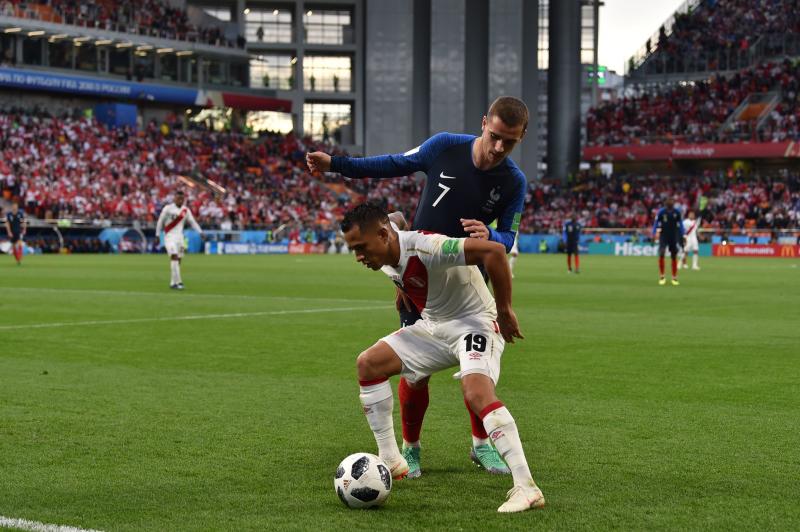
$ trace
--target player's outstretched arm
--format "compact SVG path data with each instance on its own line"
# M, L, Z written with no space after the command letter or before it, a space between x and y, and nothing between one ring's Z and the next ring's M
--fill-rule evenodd
M511 272L506 255L505 247L499 243L482 239L466 238L464 242L464 253L466 265L483 265L490 279L494 292L498 314L497 322L503 337L508 343L514 343L514 338L523 339L516 316L512 308L511 300L512 290Z

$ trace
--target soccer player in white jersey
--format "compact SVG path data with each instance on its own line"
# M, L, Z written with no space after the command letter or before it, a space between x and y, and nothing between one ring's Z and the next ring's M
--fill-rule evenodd
M381 270L404 292L421 313L422 319L383 338L358 356L357 367L362 407L377 442L380 456L388 463L394 478L403 478L410 469L398 446L393 427L393 393L388 378L400 374L411 382L426 378L433 373L456 366L461 370L453 376L460 380L466 403L480 418L495 447L510 468L514 484L498 512L517 512L544 506L544 497L531 476L514 418L494 393L500 372L500 359L506 342L514 343L514 338L523 338L511 304L511 274L503 244L482 239L458 238L412 231L398 231L385 212L374 204L362 204L346 213L341 225L347 243L358 261L374 271ZM494 288L496 300L492 297L476 265L483 265Z
M700 270L698 263L699 249L698 232L701 222L696 217L694 211L689 211L687 218L683 220L685 239L685 244L682 251L682 268L688 269L687 256L690 252L693 252L692 261L692 270Z
M185 204L185 196L183 190L178 190L174 195L174 201L163 208L159 217L156 228L156 241L158 242L162 229L164 233L164 245L170 257L170 268L171 274L170 289L184 290L181 276L180 265L185 250L183 229L187 220L192 228L203 236L202 230L195 220L189 208Z

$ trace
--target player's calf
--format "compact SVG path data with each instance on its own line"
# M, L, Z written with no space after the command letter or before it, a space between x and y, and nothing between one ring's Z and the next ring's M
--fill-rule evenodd
M395 438L392 415L393 409L393 394L388 378L399 373L401 368L400 360L391 348L384 342L379 342L359 355L356 363L360 388L360 400L369 425L373 432L379 451L379 456L385 460L389 466L393 477L397 479L405 477L409 469L407 462L400 452Z

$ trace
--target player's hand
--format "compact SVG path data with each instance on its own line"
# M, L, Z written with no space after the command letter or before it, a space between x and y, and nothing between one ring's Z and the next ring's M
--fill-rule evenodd
M511 308L505 311L498 311L497 322L502 336L507 343L514 343L514 338L525 339L520 330L518 322L515 313Z
M307 166L312 173L317 172L326 172L330 171L331 163L331 156L323 152L317 152L307 153L306 158Z
M468 233L469 237L489 240L489 235L490 235L488 227L481 221L473 219L464 219L460 219L465 232Z
M407 294L398 287L396 297L396 307L399 312L404 309L409 312L412 312L413 304Z

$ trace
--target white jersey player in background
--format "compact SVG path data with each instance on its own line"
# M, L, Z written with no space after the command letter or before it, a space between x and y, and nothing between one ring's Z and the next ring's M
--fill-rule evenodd
M686 219L683 220L684 233L685 237L685 244L681 253L682 257L681 262L683 269L688 269L687 256L690 252L693 252L692 265L692 270L700 270L698 263L699 246L698 235L698 230L700 227L700 220L696 218L694 211L689 211Z
M180 265L185 249L183 229L187 220L192 228L203 236L203 231L195 220L188 206L184 206L185 196L183 191L179 190L174 195L174 201L163 208L159 217L156 228L156 242L158 243L162 230L165 232L164 245L170 257L170 268L171 274L170 289L184 290L181 276Z

